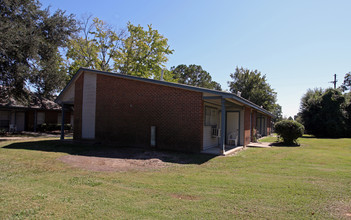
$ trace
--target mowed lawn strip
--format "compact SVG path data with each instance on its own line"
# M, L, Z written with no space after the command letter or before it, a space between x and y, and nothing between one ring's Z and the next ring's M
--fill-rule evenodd
M206 155L189 154L185 156L199 158L200 163L177 164L160 169L143 171L105 172L91 171L73 167L57 159L68 154L74 155L101 146L63 143L55 139L33 139L22 141L0 142L0 218L5 219L21 218L38 219L42 218L61 219L83 218L88 219L109 219L113 218L140 219L192 219L196 218L217 219L249 218L278 219L347 218L351 213L351 139L318 139L307 136L299 139L301 147L250 148L234 156L213 158L206 160Z

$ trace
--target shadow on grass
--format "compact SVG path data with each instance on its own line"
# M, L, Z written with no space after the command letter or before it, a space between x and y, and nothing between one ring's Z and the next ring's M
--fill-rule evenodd
M39 140L41 141L17 142L13 143L3 147L7 149L19 149L39 151L52 152L60 152L75 155L97 157L105 158L128 159L141 160L158 159L164 162L174 163L181 164L202 164L210 160L216 156L210 155L191 153L185 153L162 150L152 149L146 148L124 147L116 147L100 144L93 144L89 143L85 144L72 141L48 140Z
M300 145L295 145L297 144L291 145L286 145L285 143L281 142L274 142L270 144L270 146L275 147L300 147Z
M305 135L299 138L304 139L308 139L317 138L315 136L309 135Z
M319 140L328 139L334 139L336 140L346 138L348 137L325 137L310 135L303 135L305 136L299 138L304 139L321 139Z

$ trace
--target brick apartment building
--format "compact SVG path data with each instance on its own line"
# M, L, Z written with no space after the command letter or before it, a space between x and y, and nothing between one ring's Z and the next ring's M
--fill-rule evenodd
M9 96L5 91L0 89L0 129L5 129L3 130L12 132L33 131L38 131L38 127L43 124L62 124L61 113L61 106L49 99L38 96L38 95L28 91L27 92L28 99L24 100L17 98ZM73 120L73 111L66 111L66 117L64 123L67 124L72 124Z
M113 73L81 68L75 75L55 101L65 108L70 106L74 106L74 140L81 140L88 139L103 142L112 142L119 146L142 147L155 147L159 149L163 149L190 152L202 152L214 147L224 152L226 146L234 145L245 146L255 139L256 134L264 136L271 133L271 113L249 101L235 94L202 88L180 84Z

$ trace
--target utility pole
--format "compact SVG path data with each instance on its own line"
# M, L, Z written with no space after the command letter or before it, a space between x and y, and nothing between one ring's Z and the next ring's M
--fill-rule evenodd
M329 83L333 83L334 85L334 89L336 89L336 82L337 84L336 74L334 74L334 81L330 81Z

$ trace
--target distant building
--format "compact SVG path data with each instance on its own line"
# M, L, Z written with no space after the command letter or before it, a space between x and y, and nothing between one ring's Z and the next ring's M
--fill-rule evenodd
M13 97L9 97L6 92L2 92L0 96L0 129L4 129L8 131L18 132L25 131L36 131L39 126L44 123L49 124L61 124L61 106L51 100L44 98L40 97L32 92L28 92L28 99L24 100L17 99ZM69 124L73 122L73 113L70 111L66 114L65 123Z

